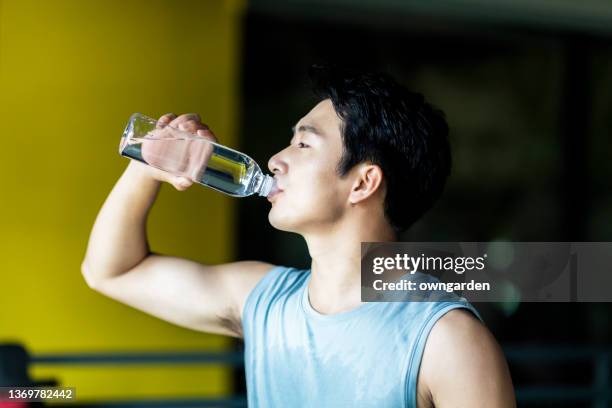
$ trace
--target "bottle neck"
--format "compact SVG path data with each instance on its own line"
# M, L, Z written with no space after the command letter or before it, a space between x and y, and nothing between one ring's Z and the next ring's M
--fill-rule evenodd
M257 181L255 187L255 192L261 196L267 197L270 193L275 185L275 181L273 177L260 173Z

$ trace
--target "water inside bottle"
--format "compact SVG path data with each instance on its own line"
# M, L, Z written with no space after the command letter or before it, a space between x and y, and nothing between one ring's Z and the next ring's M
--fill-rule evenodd
M148 135L144 137L130 137L122 150L122 154L162 170L190 178L194 181L233 196L246 196L254 193L255 185L261 182L256 177L263 177L258 165L249 157L241 153L225 147L211 143L206 139L198 136L190 137L157 137L153 135Z

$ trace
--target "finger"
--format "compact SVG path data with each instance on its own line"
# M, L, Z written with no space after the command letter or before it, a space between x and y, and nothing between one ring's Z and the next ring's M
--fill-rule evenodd
M161 116L157 122L157 127L164 127L169 124L173 120L177 117L174 113L168 113L162 116Z
M199 131L203 131L205 135L213 135L207 125L201 123L194 120L186 120L188 121L182 122L178 125L178 129L184 131L194 134L198 134Z
M198 129L196 134L199 136L206 138L215 142L217 142L218 141L216 137L212 131L210 129L206 128L207 129Z
M200 123L201 121L200 116L196 113L185 113L187 114L182 114L177 117L173 119L170 125L178 128L178 127L180 123L192 120L197 122Z
M195 120L191 119L190 119L178 123L178 129L181 130L189 132L194 133L201 127L199 122Z
M182 177L178 176L180 177L175 177L173 181L172 180L172 184L178 191L183 191L190 187L193 183L194 182L185 177Z

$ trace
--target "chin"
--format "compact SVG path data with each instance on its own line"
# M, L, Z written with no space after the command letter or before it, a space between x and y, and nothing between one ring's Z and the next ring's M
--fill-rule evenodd
M274 228L282 231L298 233L298 224L295 219L286 215L279 214L277 209L276 212L273 206L268 215L268 219L270 223Z

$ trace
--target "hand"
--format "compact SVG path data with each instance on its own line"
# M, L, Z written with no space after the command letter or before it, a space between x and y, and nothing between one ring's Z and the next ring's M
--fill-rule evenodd
M169 113L161 117L157 124L158 128L150 134L151 138L143 142L141 152L143 159L151 166L145 166L149 175L157 180L171 183L178 191L183 191L190 187L194 181L199 180L206 168L213 151L213 145L199 139L206 139L216 142L216 138L208 126L202 123L200 117L196 114L184 114L177 117L174 113ZM196 137L190 138L185 136L184 132L190 133Z

